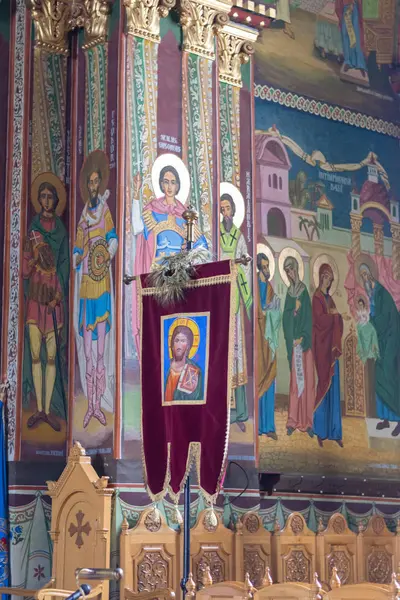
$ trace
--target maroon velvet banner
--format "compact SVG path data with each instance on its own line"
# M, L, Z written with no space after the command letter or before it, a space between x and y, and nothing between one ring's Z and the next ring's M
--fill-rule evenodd
M149 287L146 275L141 276L138 293L141 310L141 369L143 458L147 490L153 500L161 499L168 491L175 500L183 489L192 461L196 463L200 488L209 500L214 501L219 492L227 453L232 372L234 303L236 286L236 267L230 260L198 266L196 275L187 288L183 299L168 307L162 306L157 298L157 289Z

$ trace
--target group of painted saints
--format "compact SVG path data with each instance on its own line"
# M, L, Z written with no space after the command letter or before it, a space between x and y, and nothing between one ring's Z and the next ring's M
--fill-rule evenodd
M29 401L30 393L34 393L37 406L27 422L27 427L31 428L42 422L47 423L55 431L61 431L60 420L65 421L67 417L66 361L67 355L68 313L67 307L70 270L68 235L60 217L66 205L65 188L57 177L49 172L37 177L32 187L32 202L37 213L30 224L24 244L23 271L26 306L23 385L25 403ZM81 174L81 193L85 203L78 225L73 255L73 267L75 274L74 325L81 383L88 404L82 423L85 429L93 418L106 426L106 416L102 407L114 391L109 389L113 366L112 332L113 292L111 262L117 250L118 241L111 213L107 203L110 192L106 189L108 180L108 162L103 152L96 151L88 157Z
M325 440L333 440L343 448L342 417L340 391L339 359L342 353L343 318L351 318L339 313L330 292L334 281L333 267L326 263L320 266L318 274L318 286L311 300L306 286L299 277L299 263L293 255L286 258L283 265L289 284L283 309L270 281L270 263L266 254L260 252L257 256L257 288L258 292L256 341L257 347L257 370L259 419L259 435L265 435L276 440L275 415L275 391L277 368L276 352L278 345L279 329L282 324L290 373L288 418L286 424L286 433L290 436L297 430L316 437L321 448ZM363 363L370 359L375 360L375 390L377 430L391 429L391 435L397 437L400 433L400 380L399 375L400 353L400 315L391 294L376 279L369 264L361 263L359 267L359 277L365 289L365 295L358 297L356 311L358 342L357 351Z
M61 375L66 372L68 319L67 305L70 273L68 235L61 218L66 202L65 188L55 175L45 172L35 180L32 191L32 202L37 213L30 225L24 246L23 276L25 281L26 313L26 332L24 348L24 399L27 406L33 393L37 405L26 423L29 429L44 421L56 432L61 430L60 422L67 419L67 382ZM118 247L118 239L108 203L110 193L107 188L109 169L105 153L95 150L86 160L81 173L81 191L84 207L78 224L73 253L73 269L75 274L73 319L81 387L88 404L82 425L86 429L93 418L105 427L107 422L106 407L112 411L113 386L115 366L113 315L114 308L112 271L111 264ZM135 177L131 219L132 231L136 241L135 274L146 273L165 256L179 252L185 247L186 225L183 215L185 207L178 197L181 185L180 170L168 164L160 170L158 182L161 195L151 199L140 209L139 197L142 182L139 175ZM244 330L244 320L249 317L252 303L251 268L243 265L239 267L235 309L235 358L231 420L244 430L248 415L246 388L248 377ZM175 330L172 352L175 357L171 364L166 400L193 398L202 394L204 384L201 376L196 375L196 365L188 357L191 345L190 333L183 327ZM247 253L246 239L234 222L236 207L231 194L221 196L221 215L220 236L222 257L236 259ZM194 390L182 383L181 371L189 365L196 384ZM132 313L132 328L137 348L139 339L137 307L134 302ZM196 226L194 246L208 247L207 239Z

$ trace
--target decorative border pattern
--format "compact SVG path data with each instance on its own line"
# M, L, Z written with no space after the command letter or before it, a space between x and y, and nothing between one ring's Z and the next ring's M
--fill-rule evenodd
M24 77L25 53L26 8L24 0L16 0L15 25L14 70L13 133L12 166L12 189L10 205L10 228L9 235L10 255L8 276L9 280L9 295L7 345L7 378L9 385L7 393L7 431L8 459L13 461L15 452L16 420L16 399L18 372L20 297L20 246L21 224L21 203L23 175L23 140L24 118L24 98L25 84Z
M224 82L220 82L219 94L220 100L220 146L221 166L222 174L221 181L233 183L236 187L240 188L240 88Z
M400 126L394 123L353 111L352 110L305 97L291 92L286 91L266 85L254 84L254 97L311 114L335 121L340 122L400 139Z
M90 154L93 150L100 149L105 150L106 146L106 136L107 128L106 117L107 95L107 65L108 53L106 44L100 44L85 51L86 61L86 154Z

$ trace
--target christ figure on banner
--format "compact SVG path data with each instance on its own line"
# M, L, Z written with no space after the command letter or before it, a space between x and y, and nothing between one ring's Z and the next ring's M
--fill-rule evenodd
M283 268L289 283L283 314L283 328L286 345L290 371L289 407L287 425L287 434L291 435L297 429L313 437L313 416L315 401L315 384L314 365L312 351L312 318L310 297L306 286L299 277L299 264L296 258L289 255L284 261Z
M257 264L258 274L257 278L258 290L257 321L256 340L257 356L258 399L259 405L258 428L258 435L265 435L277 441L274 416L277 364L276 351L278 346L279 332L281 321L280 300L274 291L270 282L270 267L268 257L262 252L257 255Z
M232 385L233 393L230 423L236 423L241 430L245 432L245 423L248 419L248 409L246 393L246 385L248 381L246 347L245 341L244 324L245 314L249 320L252 303L251 280L251 264L238 265L238 274L236 292L235 315L235 331L233 380ZM235 260L247 254L247 247L245 239L239 228L234 223L236 208L232 195L225 193L220 197L220 207L222 218L220 225L220 236L221 258Z
M325 439L336 441L343 448L342 435L342 422L340 396L339 358L342 352L343 318L338 312L330 291L334 278L333 270L329 264L322 264L319 270L319 285L313 297L312 306L312 317L313 323L312 340L313 352L318 380L316 396L313 429L314 433L318 438L318 442L321 448Z
M170 404L176 401L188 401L205 400L204 395L204 379L201 367L189 357L194 341L193 331L188 326L182 325L178 325L174 330L171 337L170 350L172 357L166 379L166 383L164 393L164 404Z
M370 311L370 320L376 331L378 339L379 353L375 366L375 379L376 409L377 415L380 420L377 425L377 430L390 429L390 422L397 423L392 432L392 436L397 437L400 433L400 397L399 388L400 380L399 373L400 351L400 317L395 303L390 293L375 278L369 265L362 262L359 268L359 274L369 299Z
M114 373L113 330L113 292L111 262L115 255L118 247L118 240L111 213L107 203L110 193L106 188L108 177L108 160L102 151L94 151L87 159L82 168L83 180L81 188L86 184L86 190L81 191L88 198L79 220L74 250L75 286L76 299L75 312L78 306L78 316L75 327L82 386L86 392L88 407L82 423L85 429L94 416L102 425L106 426L106 417L102 409L102 399L107 393L108 401L112 408L113 390L108 389Z
M142 180L139 172L134 178L134 197L132 205L132 230L137 239L134 269L134 273L138 275L150 272L154 264L158 263L165 257L181 252L186 246L187 225L183 217L185 206L177 197L181 189L181 176L178 169L181 162L181 169L187 171L184 163L174 156L177 167L170 164L161 168L157 184L161 191L160 197L153 198L144 205L142 215L140 208L140 192L142 185ZM137 308L135 301L133 307L133 332L137 350L139 347L139 334ZM193 230L195 234L193 248L200 246L208 247L207 241L196 225Z

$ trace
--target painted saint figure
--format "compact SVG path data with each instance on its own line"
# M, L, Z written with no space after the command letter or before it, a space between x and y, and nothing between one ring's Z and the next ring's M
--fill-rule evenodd
M233 393L230 420L231 424L236 423L241 430L245 432L245 423L248 419L248 409L246 393L246 386L248 379L244 325L245 313L250 320L250 311L252 304L251 279L251 265L238 265L238 271L235 310L234 362L232 387ZM220 237L221 259L237 259L247 254L247 247L245 239L239 228L234 223L236 208L233 198L229 193L223 193L220 199L220 207L222 218L220 225Z
M111 262L118 248L118 240L111 213L107 203L110 192L106 188L108 177L108 162L103 152L95 151L89 156L82 169L87 200L79 221L73 254L76 273L76 292L77 296L75 310L78 317L75 326L82 387L86 393L88 407L82 425L87 427L92 417L96 418L102 425L106 425L106 417L101 407L102 399L108 388L107 378L112 379L114 368L114 358L112 349L106 347L113 342L113 294ZM105 353L110 360L105 360Z
M193 360L189 359L189 354L192 348L194 340L193 333L190 328L184 325L180 325L175 328L171 337L170 350L172 357L166 380L164 403L168 404L174 401L183 401L204 400L204 386L202 369Z
M258 274L257 279L258 291L256 343L257 351L257 367L259 414L258 419L258 435L264 434L277 441L274 416L275 400L275 389L277 366L276 350L278 346L279 332L281 322L280 301L274 291L270 282L270 268L268 256L260 252L257 256L257 266Z
M330 294L330 290L334 279L333 270L329 264L322 264L319 270L319 285L313 297L312 304L312 345L315 364L318 379L316 395L313 428L314 433L318 438L318 443L322 448L325 439L336 441L343 448L342 435L342 421L340 395L339 358L342 352L343 318L338 312L334 301Z
M31 199L38 213L31 222L24 245L23 264L23 273L26 304L26 319L27 335L25 339L23 377L24 395L28 398L28 393L33 387L36 398L36 410L28 420L27 425L29 429L42 421L58 432L61 428L57 416L66 420L65 392L62 388L62 378L59 373L56 359L58 350L62 355L59 359L66 361L67 317L66 303L68 296L69 266L69 257L68 234L59 216L64 210L66 198L64 188L56 176L49 172L39 176L34 183L32 192L35 193L38 182L37 197ZM56 329L58 334L59 345L56 338Z
M287 434L291 435L297 429L308 434L313 438L313 416L315 401L315 380L312 350L312 325L311 302L306 286L299 277L299 262L292 256L288 256L284 262L283 267L289 282L283 314L283 328L286 345L290 371L289 407L287 425Z
M185 221L182 216L186 208L177 197L181 187L181 179L177 168L171 165L166 165L160 171L158 184L163 196L148 201L144 208L141 216L139 199L142 182L140 174L136 175L134 179L134 199L132 205L132 230L137 239L134 272L138 274L148 273L154 264L166 257L180 252L184 248L187 234ZM139 340L137 310L136 304L134 302L133 315L133 331L137 350L139 347ZM195 225L195 237L193 247L201 246L208 247L205 237Z
M357 69L361 71L364 76L366 76L367 67L365 58L364 35L362 13L362 4L361 0L335 0L335 10L339 20L339 26L341 34L344 59L344 65L343 69L345 73L351 69Z
M356 311L357 329L357 351L358 355L364 364L365 364L368 359L376 360L379 356L379 345L376 331L370 320L370 317L368 309L366 305L366 299L361 296L358 300L358 310Z
M377 425L377 430L382 430L390 427L390 423L395 421L396 425L392 432L392 436L397 437L400 433L400 405L399 382L400 340L400 317L395 303L391 295L375 278L368 264L362 263L359 268L359 274L369 299L370 309L370 320L377 333L379 349L379 355L375 364L375 378L376 412L380 421Z

